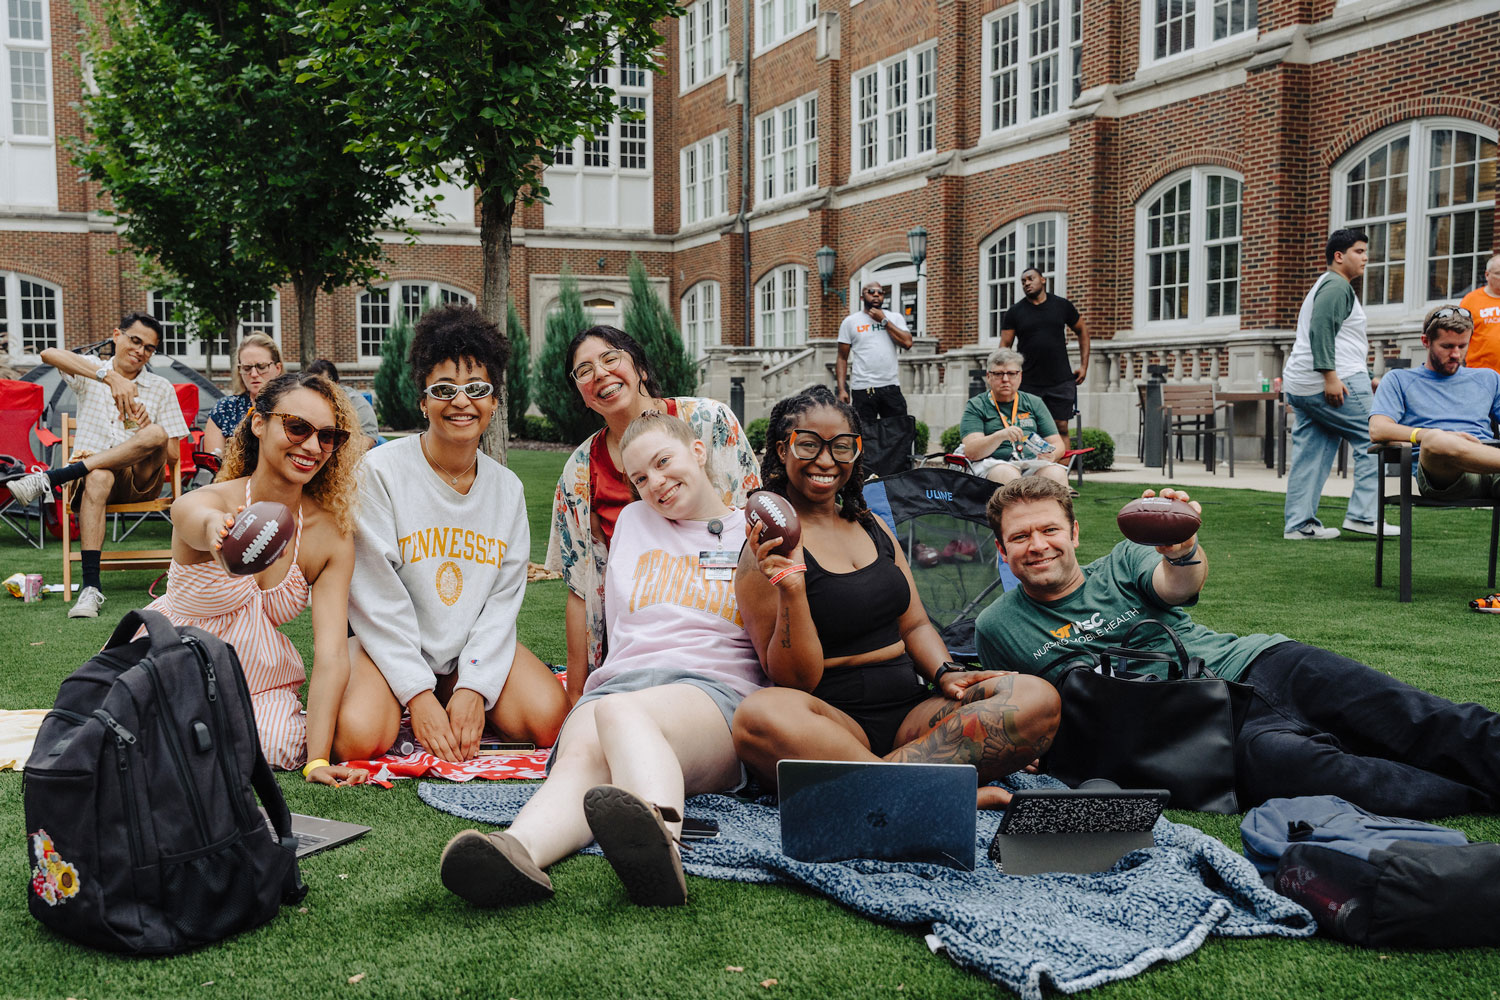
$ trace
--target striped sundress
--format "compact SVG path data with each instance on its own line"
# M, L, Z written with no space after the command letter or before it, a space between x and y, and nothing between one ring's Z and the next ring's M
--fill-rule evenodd
M297 692L307 675L298 649L277 628L295 619L309 605L310 589L297 562L303 517L299 506L290 567L285 578L274 587L262 591L253 575L228 575L214 560L188 565L170 562L167 591L148 606L179 626L192 625L218 636L234 647L246 676L262 750L272 767L292 770L306 761L306 721ZM246 505L250 503L247 480Z

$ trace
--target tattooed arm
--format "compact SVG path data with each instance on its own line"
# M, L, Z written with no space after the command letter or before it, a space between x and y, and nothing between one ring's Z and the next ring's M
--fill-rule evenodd
M770 578L787 567L804 561L800 544L788 558L770 552L778 543L777 538L757 544L761 527L756 526L742 551L735 582L736 597L745 625L764 670L774 684L810 692L822 679L824 658L821 644L807 601L804 572L793 573L772 586Z

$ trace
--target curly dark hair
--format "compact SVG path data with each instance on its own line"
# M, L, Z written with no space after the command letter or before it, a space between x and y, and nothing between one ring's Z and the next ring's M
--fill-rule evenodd
M465 358L484 368L497 393L505 374L511 348L509 340L501 335L496 324L488 319L473 306L465 304L451 304L430 309L421 316L414 329L408 357L409 365L419 396L425 392L428 377L436 366L450 360L460 364Z
M607 325L595 325L580 332L569 342L566 352L566 372L571 372L575 366L575 357L583 342L591 337L603 340L613 349L627 352L640 378L640 389L652 399L664 399L665 395L640 343L623 330ZM576 406L582 408L580 394L575 391L573 398Z
M786 469L779 453L779 445L786 440L794 426L794 418L816 408L827 407L842 413L854 434L862 434L861 424L857 413L850 404L842 402L827 386L818 384L777 402L771 413L761 471L762 487L785 497L788 484ZM839 492L838 497L841 519L868 524L873 515L867 506L863 494L864 475L861 454L849 467L849 478Z

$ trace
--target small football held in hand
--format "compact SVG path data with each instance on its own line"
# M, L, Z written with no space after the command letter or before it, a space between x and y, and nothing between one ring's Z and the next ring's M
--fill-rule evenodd
M1137 498L1123 506L1117 516L1117 524L1122 534L1131 541L1150 546L1163 546L1180 544L1190 538L1200 529L1201 517L1187 501L1161 497Z
M746 504L746 520L752 527L759 522L765 525L760 540L765 541L778 538L782 541L773 551L778 555L789 556L801 540L801 529L798 517L790 502L778 494L765 490L750 494Z
M296 527L294 514L286 505L272 501L260 501L250 505L237 515L228 533L221 541L220 553L229 572L238 575L247 575L260 572L276 562L295 533Z

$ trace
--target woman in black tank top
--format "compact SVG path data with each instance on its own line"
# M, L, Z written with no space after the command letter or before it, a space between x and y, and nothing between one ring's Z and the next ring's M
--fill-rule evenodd
M736 752L764 784L774 785L776 762L791 758L966 763L977 767L981 787L1029 764L1049 747L1061 711L1055 689L1038 678L997 671L968 671L949 663L946 648L917 596L908 565L889 528L863 503L860 426L852 408L821 385L779 402L772 412L761 481L790 501L799 516L803 540L789 556L774 555L775 540L760 545L758 531L751 532L736 575L736 593L745 624L773 687L754 693L739 705L733 724ZM1000 788L980 787L979 806L1002 806L1010 796Z

